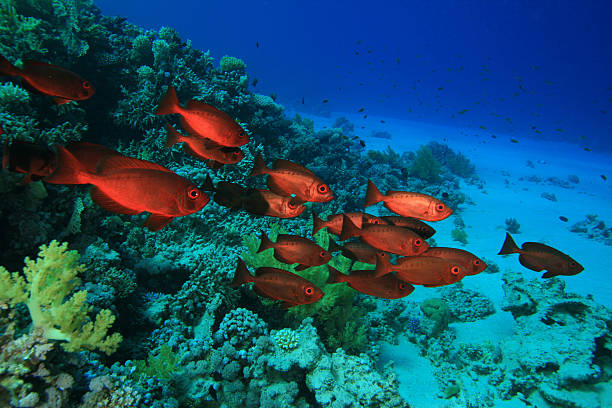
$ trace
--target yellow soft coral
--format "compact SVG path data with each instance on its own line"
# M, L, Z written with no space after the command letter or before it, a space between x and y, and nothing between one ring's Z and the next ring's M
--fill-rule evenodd
M95 321L90 320L88 314L93 308L86 303L87 292L83 290L71 294L75 287L80 284L78 273L83 271L83 266L78 264L79 256L78 251L67 251L67 243L60 244L54 240L47 246L42 244L38 257L35 261L28 258L25 259L24 278L18 273L10 273L4 267L0 267L0 301L4 301L12 306L18 303L25 303L30 313L34 329L41 329L47 339L65 341L61 344L66 351L74 351L99 349L107 354L114 353L122 339L121 335L117 333L107 336L107 331L116 319L110 310L103 309L96 316Z

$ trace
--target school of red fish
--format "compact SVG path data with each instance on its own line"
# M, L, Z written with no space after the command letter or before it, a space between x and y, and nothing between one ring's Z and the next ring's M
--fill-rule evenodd
M55 149L20 140L11 142L5 137L1 168L24 174L21 184L39 180L55 184L90 184L90 197L101 207L113 213L134 215L146 212L150 214L143 225L152 231L162 230L172 219L198 212L211 201L206 192L212 193L214 202L231 210L243 210L255 215L282 218L295 218L305 211L307 202L325 203L336 199L330 186L305 167L284 159L277 159L269 168L261 154L256 157L250 176L267 175L267 189L249 188L223 180L215 186L209 176L201 188L165 167L149 161L128 157L106 146L87 142L73 142ZM404 191L388 191L384 195L372 181L368 181L364 208L380 203L397 215L379 217L362 211L330 215L324 221L313 212L313 234L324 228L344 243L340 244L331 238L327 250L306 237L281 233L273 243L263 231L258 252L272 250L274 258L299 270L328 264L335 251L351 260L373 265L374 269L352 270L348 276L328 265L328 283L345 283L355 290L368 295L389 299L403 298L414 291L414 285L433 287L454 284L469 275L475 275L487 269L487 264L474 254L458 248L430 247L427 241L437 231L423 221L433 222L446 219L454 212L447 204L427 194ZM201 101L190 100L182 107L173 86L169 86L154 114L161 115L180 114L181 133L168 123L166 148L181 143L184 151L213 169L237 163L245 157L240 147L251 141L246 131L226 113ZM56 104L88 99L96 93L93 85L73 72L58 66L36 61L25 61L20 69L0 55L0 75L18 77L34 90L51 97ZM284 308L317 302L324 296L323 291L305 278L287 270L261 266L252 275L239 258L232 286L254 283L253 290L260 296L281 301ZM520 249L508 233L499 255L518 253L520 264L534 271L546 270L542 277L547 278L559 275L575 275L585 268L566 254L541 243L527 242ZM6 133L0 125L0 135Z

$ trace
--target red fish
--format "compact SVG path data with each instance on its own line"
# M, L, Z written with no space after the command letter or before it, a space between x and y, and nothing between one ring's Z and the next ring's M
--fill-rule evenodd
M564 275L568 276L575 275L584 270L584 267L572 258L564 253L544 244L533 242L527 242L523 243L522 248L519 248L509 233L506 233L506 238L502 247L498 255L504 255L518 253L520 263L527 268L539 272L543 270L547 271L542 276L542 278L548 278L560 275Z
M377 258L376 271L375 276L380 277L395 271L398 278L412 284L421 285L428 287L434 287L452 284L458 282L465 276L465 272L461 266L457 263L435 257L421 256L399 258L396 265L391 264L387 254L378 254Z
M253 282L255 292L262 296L275 300L279 300L283 302L283 307L288 308L298 305L314 303L321 299L324 295L321 289L320 289L309 281L299 276L287 271L270 267L261 267L257 269L254 276L251 275L242 259L238 259L238 265L232 283L232 287L237 287L247 283Z
M363 222L374 224L387 224L382 219L367 213L359 212L342 213L338 214L328 215L326 222L320 218L313 212L313 234L314 234L321 229L326 227L328 232L337 235L341 235L343 216L345 215L350 218L355 225L359 228L361 228Z
M253 214L264 216L269 216L279 218L293 218L299 216L306 208L302 203L294 197L281 196L268 190L258 189L248 189L238 184L224 181L220 182L214 187L211 179L207 176L205 187L205 191L215 191L214 201L220 205L224 206L231 209L243 209Z
M294 269L299 271L313 266L317 266L325 264L331 259L331 254L312 241L306 238L294 235L284 234L278 234L276 242L272 242L263 231L258 253L271 248L274 248L274 257L281 262L288 264L298 263L299 265Z
M36 90L42 93L54 97L55 104L63 104L72 101L85 100L91 97L95 92L94 86L88 81L82 78L78 75L64 68L58 66L36 61L29 60L23 61L23 68L19 68L10 63L6 58L0 55L0 75L13 76L21 77L26 83Z
M349 275L345 275L328 265L329 275L327 282L329 284L345 282L352 288L362 293L369 295L387 299L397 299L407 296L414 291L415 287L391 274L387 274L380 277L374 277L374 270L359 270L351 271Z
M411 256L419 255L430 247L424 239L414 232L406 228L390 225L385 225L363 224L361 229L357 228L350 218L344 217L343 224L340 240L344 240L356 236L360 236L361 240L382 251L390 252L398 255Z
M55 153L45 146L25 141L14 141L9 145L8 136L5 140L2 161L2 168L14 172L26 174L19 184L24 185L32 181L40 180L49 175L53 170L53 166L55 158Z
M255 160L254 166L250 174L252 176L265 174L269 175L267 185L270 190L280 195L293 196L305 202L328 202L334 199L333 193L329 187L310 170L298 164L285 160L279 159L274 162L273 168L267 168L262 156L258 154Z
M452 209L441 201L429 195L414 192L398 191L388 191L385 196L380 192L371 180L369 180L365 201L365 207L370 206L382 201L387 209L395 213L405 217L411 217L427 221L439 221L444 219L452 214Z
M381 251L366 243L357 241L355 242L349 242L345 243L341 246L333 240L330 239L329 244L329 252L341 251L342 255L354 261L375 265L376 263L376 254Z
M469 252L458 248L435 247L431 247L421 255L423 256L429 256L441 258L451 262L455 262L461 265L466 275L475 275L483 271L487 268L487 264L482 260Z
M189 100L185 107L181 107L174 87L169 86L167 91L160 104L155 112L156 115L181 114L181 126L189 134L205 137L223 146L232 147L236 147L241 146L249 142L250 138L241 126L236 123L230 116L218 109L201 101L193 100Z
M118 156L125 157L120 153L110 148L103 145L81 141L76 142L70 142L65 147L86 169L89 173L96 173L98 169L98 166L102 160L110 156Z
M151 213L144 225L152 231L160 230L168 224L173 218L194 213L203 208L210 199L189 181L162 166L147 161L121 156L110 156L104 159L98 165L97 173L89 172L86 166L65 148L57 146L57 164L52 174L45 178L44 181L57 184L92 184L90 191L91 199L105 209L114 213L135 215L146 211Z
M418 234L425 239L427 239L431 237L435 234L436 230L427 224L423 222L418 219L412 217L392 216L384 216L380 217L389 224L399 226L410 229Z
M184 135L179 133L175 128L168 124L166 126L167 134L166 149L178 143L184 142L183 149L188 154L201 160L210 160L208 166L212 168L218 168L225 164L234 164L240 161L244 158L244 153L237 147L229 147L223 146L207 138L197 135Z

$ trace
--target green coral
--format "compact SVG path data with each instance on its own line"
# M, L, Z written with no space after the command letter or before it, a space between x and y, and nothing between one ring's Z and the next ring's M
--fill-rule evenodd
M242 60L238 58L226 55L221 58L220 63L220 68L222 72L228 72L237 71L241 73L246 72L246 64Z
M410 176L416 177L428 182L436 182L440 181L441 164L433 155L431 150L426 146L422 146L417 150L415 158L409 172Z
M432 336L437 336L441 332L447 328L450 320L450 310L448 305L444 299L440 298L431 298L424 301L420 306L422 313L434 323L431 333Z
M0 267L0 300L12 306L21 303L25 303L31 315L33 330L41 330L46 339L63 341L62 346L66 351L74 352L86 349L93 350L98 349L111 355L117 348L122 339L121 335L117 333L107 336L107 332L116 318L109 309L101 309L93 322L87 314L94 308L86 304L87 290L72 292L81 283L77 275L84 270L83 266L78 264L79 252L67 250L67 243L59 244L56 240L47 245L41 245L37 260L25 259L24 277L17 272L11 274L4 267Z
M155 354L151 353L147 358L147 360L135 360L134 363L136 375L143 375L165 379L169 379L175 374L178 369L179 361L180 360L177 354L172 351L172 349L169 345L165 344L160 347L159 352Z

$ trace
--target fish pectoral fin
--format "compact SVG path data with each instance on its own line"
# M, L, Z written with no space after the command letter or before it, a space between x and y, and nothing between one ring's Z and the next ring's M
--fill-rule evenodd
M283 309L287 309L298 305L297 303L293 303L285 301L283 303L282 301L281 308Z
M542 275L542 278L547 279L545 278L550 278L558 275L556 274L558 273L550 272L552 271L548 271Z
M302 264L297 264L299 265L294 268L297 271L301 271L306 269L310 267L310 266Z
M278 195L287 196L290 194L282 188L275 180L272 176L268 176L266 184L269 189L270 190Z
M90 195L93 201L101 207L111 212L121 214L131 215L135 215L141 213L142 211L137 210L126 207L118 203L99 189L98 187L92 186L90 190Z
M163 215L157 214L151 214L147 219L143 225L152 231L158 231L164 228L174 217L170 216Z
M54 97L53 99L54 103L58 105L62 105L68 103L72 101L73 100L59 97Z

